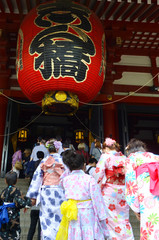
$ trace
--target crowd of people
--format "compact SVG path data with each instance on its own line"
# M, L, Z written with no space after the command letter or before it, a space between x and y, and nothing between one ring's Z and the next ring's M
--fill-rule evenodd
M129 220L129 209L131 208L140 224L140 240L159 240L159 215L156 210L159 205L159 156L147 151L145 143L137 139L131 139L125 150L125 156L120 150L120 146L113 138L106 138L102 145L99 139L95 139L88 152L88 147L84 142L80 142L77 149L67 139L64 143L60 137L50 139L46 142L40 136L32 150L26 149L23 153L19 148L14 154L12 158L12 170L6 174L5 179L7 186L0 195L0 240L16 240L20 239L20 223L19 216L21 207L26 209L31 207L31 223L27 240L32 240L37 222L39 223L38 234L38 240L107 240L122 240L120 239L134 240L133 230ZM30 184L26 196L23 196L21 192L16 187L16 182L22 170L24 175L30 179ZM16 163L17 161L22 163L22 169L16 169Z

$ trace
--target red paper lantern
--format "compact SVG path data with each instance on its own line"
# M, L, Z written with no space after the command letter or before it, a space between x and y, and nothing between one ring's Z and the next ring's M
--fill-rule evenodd
M97 94L101 88L104 80L105 72L105 36L103 26L95 14L86 7L70 1L55 1L41 4L37 7L32 9L28 15L24 19L19 30L17 46L17 59L16 64L18 81L21 88L25 95L33 102L39 102L43 100L43 108L46 113L53 112L60 114L73 113L78 107L78 100L85 103L90 102Z

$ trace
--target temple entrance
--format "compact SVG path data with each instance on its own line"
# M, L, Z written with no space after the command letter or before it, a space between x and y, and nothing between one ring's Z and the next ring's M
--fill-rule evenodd
M58 135L60 135L63 141L67 138L70 138L72 143L76 145L75 136L75 131L78 129L84 130L84 135L86 142L88 138L89 120L89 108L87 107L82 107L78 110L76 114L72 116L65 116L45 115L45 114L41 112L41 107L34 105L29 106L27 105L20 105L14 104L13 109L12 119L15 119L13 125L11 122L11 132L14 132L16 128L17 130L25 127L28 131L28 136L26 141L24 142L20 142L23 147L29 146L31 149L32 147L36 141L38 136L40 136L47 140L51 138L55 138ZM17 112L17 114L13 113Z
M55 138L59 134L64 142L68 138L70 139L72 144L77 148L78 143L75 138L77 130L83 131L84 135L84 140L88 146L92 139L91 140L92 135L100 137L102 140L103 127L101 119L102 119L102 110L100 107L80 106L78 111L72 116L64 116L46 115L42 112L41 107L34 104L30 105L26 101L26 104L20 104L13 102L9 101L8 108L8 117L6 123L6 130L7 130L4 141L5 145L3 148L3 154L1 168L1 174L4 175L5 171L11 169L12 154L16 151L17 146L21 147L22 151L26 148L32 149L37 140L37 137L40 136L46 140L51 138ZM19 139L19 132L22 128L27 130L27 140Z
M142 105L144 106L136 105L132 105L122 104L118 106L119 124L120 127L119 130L120 141L122 142L123 150L124 152L124 148L128 141L132 138L136 138L146 143L148 150L148 151L152 152L156 154L159 154L159 108L156 106L152 106Z

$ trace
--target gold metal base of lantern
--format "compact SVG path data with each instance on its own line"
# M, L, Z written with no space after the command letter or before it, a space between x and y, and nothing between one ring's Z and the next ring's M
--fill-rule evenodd
M45 114L50 115L73 115L78 109L79 105L79 101L78 96L70 92L62 91L51 91L47 93L46 93L43 98L42 101L42 110L43 110Z

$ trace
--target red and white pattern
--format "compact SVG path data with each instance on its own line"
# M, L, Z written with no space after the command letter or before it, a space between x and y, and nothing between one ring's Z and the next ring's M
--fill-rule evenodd
M111 240L121 240L119 239L133 240L134 238L131 226L129 220L129 207L125 199L125 177L124 173L125 159L126 158L121 152L111 151L112 152L102 154L96 168L96 178L101 187L102 194L104 198L105 204L107 208L107 212L108 216L106 221L110 236L106 239Z

